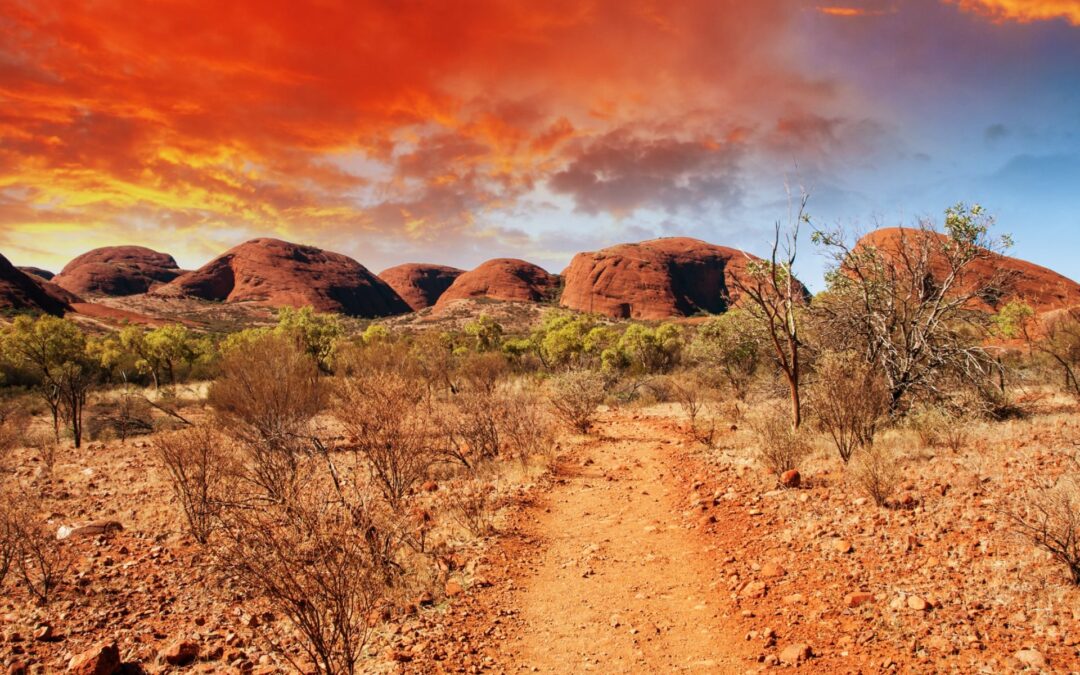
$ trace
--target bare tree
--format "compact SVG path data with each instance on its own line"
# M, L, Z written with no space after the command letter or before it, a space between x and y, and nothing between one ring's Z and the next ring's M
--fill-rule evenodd
M0 545L0 558L6 557L7 572L13 572L29 594L41 605L47 604L52 599L56 589L62 581L72 563L72 557L64 542L59 541L54 534L38 515L41 511L39 502L30 495L22 494L15 497L9 494L4 496L5 506L0 511L0 535L4 540ZM5 561L0 559L0 565L4 565Z
M996 365L979 343L986 314L975 309L980 305L997 302L1007 279L1001 274L988 274L998 249L1008 246L1008 239L992 240L987 233L993 222L981 207L958 205L947 210L944 234L925 221L915 229L898 228L891 237L881 236L852 246L841 231L816 231L813 238L833 257L834 267L828 276L829 290L815 302L815 311L840 349L854 349L884 374L890 393L890 410L896 412L908 394L924 393L940 396L939 383L944 375L956 375L973 382L984 380Z
M748 300L753 314L763 326L772 348L774 358L788 385L790 398L792 427L800 427L802 419L800 350L801 346L799 312L808 300L804 286L795 279L793 270L797 255L798 238L801 225L810 223L806 207L810 195L803 192L786 230L778 220L775 226L771 252L769 260L751 259L747 261L745 278L736 277L732 283L741 298Z

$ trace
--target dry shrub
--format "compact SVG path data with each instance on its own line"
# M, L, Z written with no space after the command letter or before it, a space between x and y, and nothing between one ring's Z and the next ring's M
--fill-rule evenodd
M797 469L802 461L810 454L811 448L804 431L793 427L788 413L780 408L770 408L754 416L750 423L758 439L757 457L765 468L778 475L793 469Z
M1073 584L1080 585L1080 477L1072 475L1062 477L1055 482L1032 491L1024 503L1009 513L1017 529L1037 547L1047 552L1067 569Z
M431 465L442 452L442 437L435 423L435 416L424 397L424 390L418 381L389 371L376 371L367 375L345 378L340 386L334 412L349 437L350 447L362 455L373 479L390 505L396 510L400 509L405 498L427 475Z
M473 390L493 393L499 382L506 377L509 371L509 365L506 359L501 353L495 352L474 353L470 352L462 360L458 366L458 374L466 387Z
M889 390L882 377L860 355L850 352L826 353L817 364L818 379L811 388L811 403L820 427L830 436L842 460L846 465L855 449L871 447L880 421L889 410Z
M378 528L366 517L363 506L332 499L317 499L317 489L302 497L295 496L289 504L272 504L260 509L232 509L226 512L222 527L226 542L216 550L223 571L258 593L287 618L301 637L300 646L323 674L355 673L370 633L369 616L387 592ZM301 667L287 650L281 648L281 640L271 638L270 643L300 671Z
M592 371L583 370L565 373L555 377L550 381L549 400L559 418L569 426L580 433L589 433L599 405L606 399L605 379L599 374Z
M708 447L713 447L718 429L717 415L714 410L713 403L710 399L710 392L703 379L693 374L687 374L682 380L671 379L670 384L672 396L678 403L687 418L687 430L691 437L696 441Z
M11 450L25 441L26 431L30 422L30 415L21 402L13 399L0 399L0 472L6 467L6 459Z
M63 580L72 563L72 557L64 542L58 540L49 526L39 517L40 503L28 494L15 495L8 494L0 496L4 503L0 505L0 559L0 572L7 574L12 573L39 605L45 605L51 600L56 589Z
M227 353L221 363L221 375L210 388L208 399L218 418L220 427L239 442L250 464L249 480L271 501L286 500L296 488L301 464L311 445L310 422L323 405L323 389L316 362L291 339L268 334Z
M900 467L893 449L882 444L878 444L865 449L857 455L851 467L851 475L859 487L880 507L886 505L887 500L893 495L900 479Z
M469 389L452 397L447 429L449 431L450 455L468 468L474 470L484 463L495 459L499 455L501 448L502 421L506 414L506 409L499 397L493 391Z
M234 473L233 461L235 456L229 440L216 428L209 426L199 426L160 436L154 441L154 450L158 459L168 472L174 494L181 505L191 534L200 543L207 542L226 496L229 479Z
M949 409L938 406L921 408L910 412L907 419L907 424L917 435L921 444L925 447L936 448L946 448L957 454L967 445L969 437L969 427L964 423L965 415L962 409Z
M510 454L523 464L533 457L550 455L556 443L556 434L553 422L544 403L535 391L506 384L498 392L499 399L505 411L500 420L501 433L504 447Z
M91 439L102 441L117 439L124 442L130 437L154 433L154 423L151 403L142 396L124 392L114 401L100 401L90 408L86 431Z
M457 481L449 485L444 498L445 505L453 520L475 537L484 537L494 532L494 520L497 493L492 482L476 479Z

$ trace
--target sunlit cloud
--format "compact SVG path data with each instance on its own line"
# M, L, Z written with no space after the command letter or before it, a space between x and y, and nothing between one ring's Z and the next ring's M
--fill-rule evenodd
M956 4L965 10L983 14L997 20L1019 21L1025 23L1035 21L1064 19L1075 26L1080 26L1080 3L1076 0L947 0Z

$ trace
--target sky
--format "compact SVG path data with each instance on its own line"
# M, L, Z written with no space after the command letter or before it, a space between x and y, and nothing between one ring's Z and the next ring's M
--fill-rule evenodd
M194 268L247 238L270 236L346 253L376 272L401 262L433 262L469 268L492 257L521 257L558 273L576 252L662 236L690 236L764 255L775 222L789 219L790 196L806 190L814 225L859 231L935 218L955 202L981 203L1015 241L1012 254L1080 278L1080 0L544 0L370 0L256 1L0 0L0 252L17 264L59 269L74 256L97 246L139 244L173 254L183 267ZM825 260L804 240L796 270L811 287L820 288Z

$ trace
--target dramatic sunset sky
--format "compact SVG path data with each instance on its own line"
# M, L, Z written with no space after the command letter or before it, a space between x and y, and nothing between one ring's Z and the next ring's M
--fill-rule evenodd
M494 256L522 257L559 272L574 251L677 233L764 253L772 222L786 215L785 184L807 186L814 220L865 228L913 222L959 200L984 203L1016 241L1014 254L1080 277L1080 0L906 0L811 2L796 0L382 0L250 1L0 0L0 251L15 263L56 268L93 246L138 243L171 253L186 267L196 267L232 245L256 236L273 236L348 253L375 271L408 260L470 266ZM808 247L800 272L818 286L821 263Z

